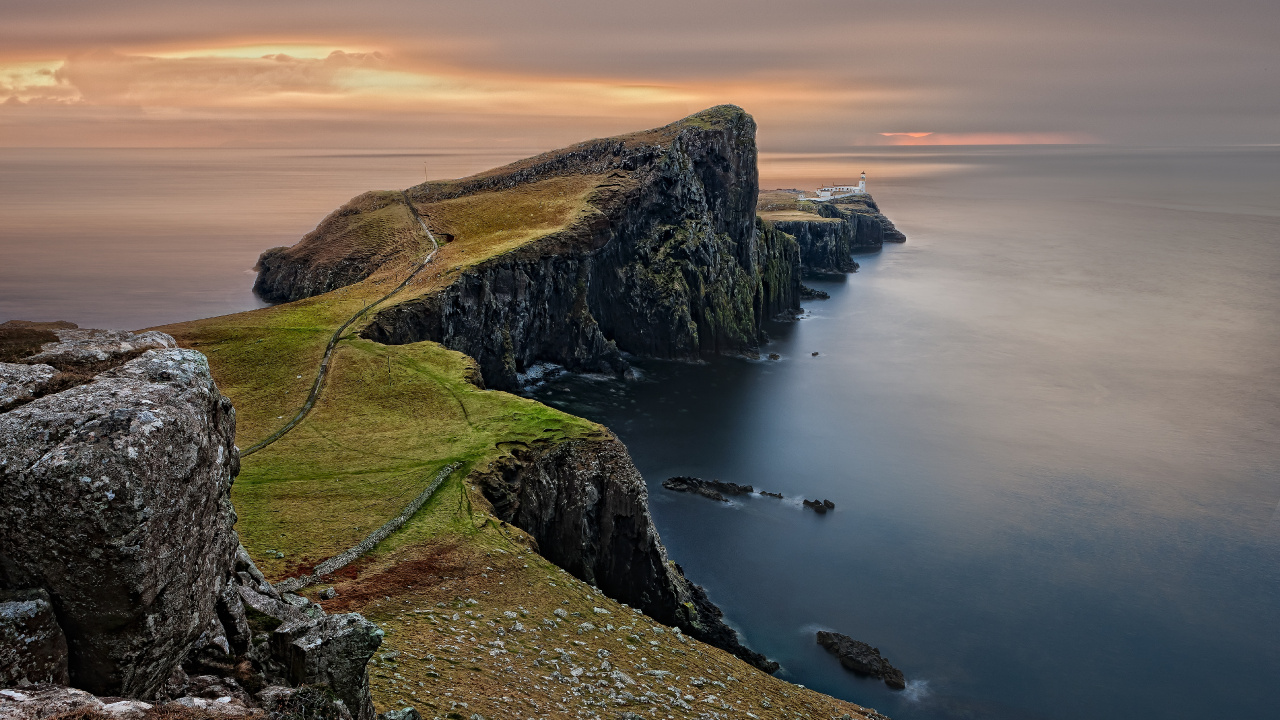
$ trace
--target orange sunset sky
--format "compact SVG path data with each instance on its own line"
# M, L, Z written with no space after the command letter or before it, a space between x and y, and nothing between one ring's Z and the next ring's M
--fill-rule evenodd
M725 101L752 111L761 125L761 148L782 151L824 151L859 145L1044 143L1221 144L1280 142L1280 101L1276 2L1105 2L863 2L858 0L622 2L295 2L135 2L6 3L0 27L0 147L263 146L321 147L544 146L658 124Z

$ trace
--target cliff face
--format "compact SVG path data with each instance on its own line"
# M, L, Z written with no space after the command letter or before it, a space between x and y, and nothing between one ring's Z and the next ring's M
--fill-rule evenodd
M489 387L513 388L517 373L538 362L554 362L576 371L623 372L623 351L658 358L691 359L709 354L752 350L762 341L761 322L775 315L799 309L798 247L782 233L761 232L754 216L758 189L754 120L740 109L723 105L654 131L585 143L464 180L418 186L407 193L429 219L434 204L466 196L524 187L566 176L597 178L587 211L566 226L531 243L463 267L459 275L443 288L380 310L362 332L364 337L392 345L430 339L476 358ZM260 292L269 297L292 298L313 294L347 277L331 267L369 267L362 254L341 250L336 214L294 248L270 251L261 259ZM314 259L324 253L330 258L324 264Z
M500 518L528 532L537 541L540 554L579 578L598 587L608 596L631 605L664 624L680 627L692 636L722 648L769 673L779 666L742 645L737 633L724 624L720 610L711 603L702 588L687 581L677 565L669 560L648 512L646 486L623 445L615 439L595 441L575 440L544 448L525 448L473 477Z
M786 191L770 191L760 195L760 216L773 223L778 230L793 236L798 244L803 271L813 273L842 273L856 271L857 265L851 257L852 253L877 251L887 242L905 242L906 238L880 211L873 198L868 195L831 202L798 202L794 193Z
M856 271L857 265L851 257L856 247L863 248L855 245L857 223L846 220L815 219L813 220L775 220L773 224L780 231L792 236L799 247L802 266L805 271L842 273ZM870 249L879 248L877 244Z

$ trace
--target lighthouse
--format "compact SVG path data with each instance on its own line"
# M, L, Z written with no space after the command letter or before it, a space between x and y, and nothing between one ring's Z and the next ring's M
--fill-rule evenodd
M822 201L838 199L866 194L866 173L862 172L860 181L856 186L848 185L829 185L818 189L815 197L809 197L804 193L800 193L799 199Z

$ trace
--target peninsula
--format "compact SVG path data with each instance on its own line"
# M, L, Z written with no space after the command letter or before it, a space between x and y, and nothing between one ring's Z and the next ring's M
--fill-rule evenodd
M379 714L412 706L425 717L647 717L653 709L674 717L881 717L877 713L770 677L777 667L729 627L704 591L668 558L648 513L646 487L624 447L606 428L514 394L528 370L549 363L577 372L629 373L628 355L689 360L717 353L755 353L767 339L764 322L797 314L805 272L847 272L852 252L903 239L868 195L817 204L758 191L754 120L739 108L721 105L658 129L583 143L466 178L360 195L332 213L296 245L264 252L255 289L277 306L154 329L152 337L169 362L195 363L236 408L231 422L216 401L218 436L245 450L236 468L219 452L243 555L227 555L227 538L210 529L224 572L263 597L334 617L368 617L382 635L366 687Z

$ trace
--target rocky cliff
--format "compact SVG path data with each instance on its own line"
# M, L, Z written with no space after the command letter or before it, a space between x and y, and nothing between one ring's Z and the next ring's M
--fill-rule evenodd
M769 191L760 194L759 209L762 218L772 223L780 231L792 236L797 242L803 271L809 273L842 273L855 271L858 267L851 257L853 253L878 251L885 242L905 242L906 238L880 210L870 195L825 202L798 201L793 191Z
M425 184L410 189L407 194L428 220L439 215L435 209L458 199L515 190L535 195L557 179L584 178L591 184L581 211L555 230L503 252L460 257L457 274L438 289L381 309L361 335L391 345L431 339L476 358L488 386L514 388L518 373L539 362L553 362L575 371L624 372L623 352L659 358L693 359L707 354L750 351L763 340L762 321L799 309L799 247L784 233L763 231L755 216L758 185L754 120L739 108L723 105L652 131L583 143L463 180ZM259 291L269 298L295 298L315 294L359 273L332 270L338 267L372 271L367 249L347 252L346 228L371 221L354 200L292 249L267 251L260 262ZM456 233L461 247L471 241L465 229ZM481 207L475 214L496 213Z
M645 614L665 624L679 627L694 637L727 650L768 673L778 670L778 664L743 646L736 632L724 624L720 610L711 603L703 589L687 580L678 566L669 560L648 512L646 486L625 448L616 438L596 441L576 440L545 447L516 450L510 457L474 477L500 518L528 532L537 542L542 555L580 579L600 588L606 595L641 609Z
M0 420L0 604L0 680L4 685L67 684L96 695L154 699L226 697L242 710L283 700L298 685L322 686L339 701L338 714L366 720L373 716L364 665L380 641L381 633L359 615L327 616L307 600L282 596L268 585L239 546L229 492L239 467L234 410L215 385L203 354L176 348L172 337L158 333L133 334L58 328L54 338L16 364L0 363L13 398ZM15 717L38 715L55 700L7 697ZM58 388L48 388L51 377L70 377Z

